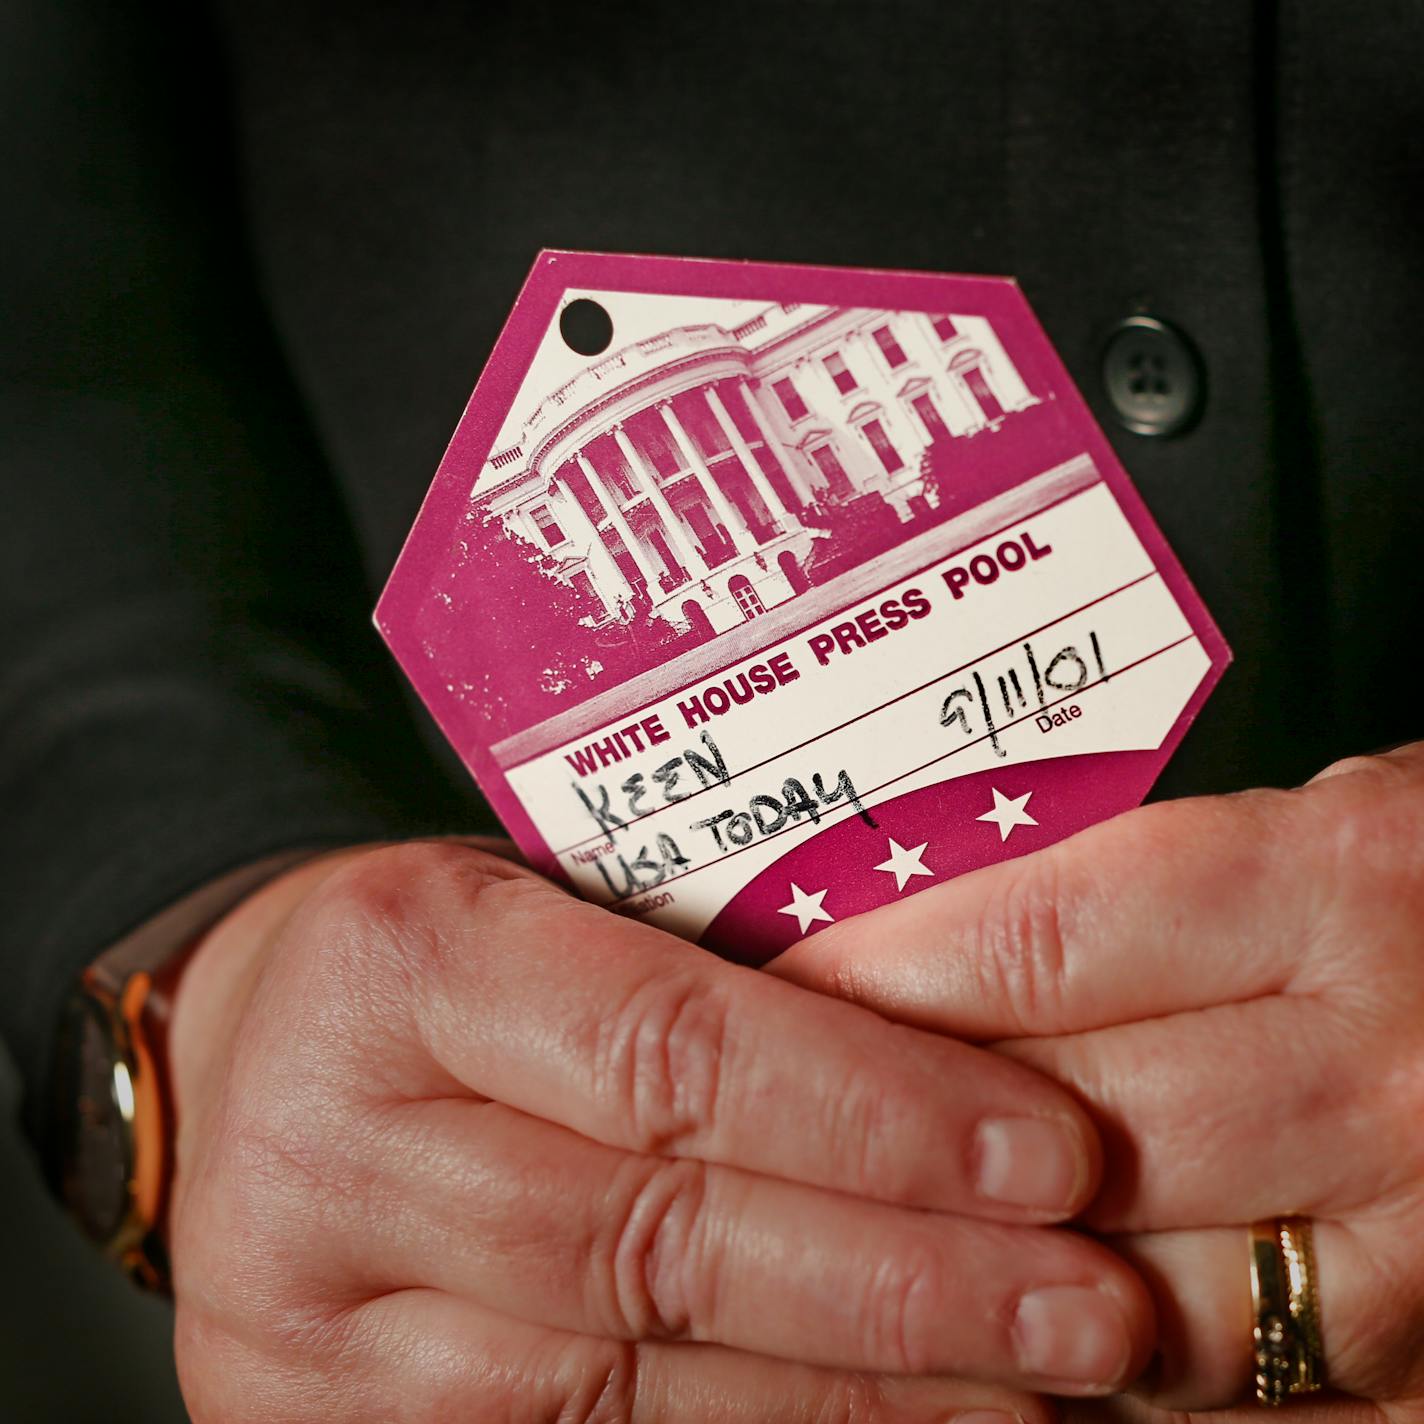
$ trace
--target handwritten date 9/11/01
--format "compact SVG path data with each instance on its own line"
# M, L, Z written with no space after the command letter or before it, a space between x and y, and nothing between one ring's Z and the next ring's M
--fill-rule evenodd
M1007 754L999 739L999 732L1022 720L1032 707L1039 710L1035 720L1041 731L1065 723L1043 715L1044 711L1085 688L1094 680L1088 661L1075 645L1064 646L1043 664L1030 641L1023 642L1024 667L1012 662L1000 674L973 672L968 683L951 690L941 703L940 724L946 728L954 727L972 739L987 739L995 756L1003 759ZM1098 634L1090 629L1088 637L1097 680L1106 684L1109 677ZM1004 710L1003 718L996 721L995 699L986 686L986 677L995 685ZM971 713L982 719L977 727ZM1066 720L1079 716L1075 711Z

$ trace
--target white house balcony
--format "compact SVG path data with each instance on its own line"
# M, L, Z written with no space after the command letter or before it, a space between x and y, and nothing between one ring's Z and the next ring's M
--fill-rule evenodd
M519 444L535 464L560 463L569 457L566 436L576 433L579 443L585 443L612 420L622 418L626 411L618 409L625 396L634 396L641 408L687 384L686 367L694 364L702 381L744 374L750 361L746 348L721 326L708 323L676 329L622 348L590 366L542 400L528 418Z

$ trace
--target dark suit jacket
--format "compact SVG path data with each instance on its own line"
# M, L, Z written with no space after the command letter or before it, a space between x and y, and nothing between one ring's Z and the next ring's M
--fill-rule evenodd
M1111 422L1098 364L1104 338L1119 319L1144 310L1179 324L1203 352L1210 395L1196 427L1170 440L1113 431L1118 450L1235 648L1236 662L1165 778L1171 794L1298 781L1332 756L1405 738L1419 721L1404 692L1410 642L1424 606L1424 369L1421 207L1424 203L1424 3L1380 0L1357 10L1320 0L1199 3L907 0L668 0L538 5L230 0L215 7L55 0L5 8L0 48L7 248L0 264L0 457L5 465L0 527L0 1022L30 1087L31 1125L41 1132L50 1026L67 983L95 952L198 883L284 847L484 825L489 816L404 692L368 622L369 609L534 252L542 245L1016 274L1094 408Z

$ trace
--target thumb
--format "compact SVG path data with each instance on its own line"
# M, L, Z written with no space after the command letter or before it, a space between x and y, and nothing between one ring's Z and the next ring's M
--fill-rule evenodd
M826 928L770 961L766 971L809 988L861 1003L898 1020L971 1041L1073 1033L1280 990L1298 960L1308 896L1299 892L1301 838L1310 809L1304 793L1258 792L1168 803L1138 809L1028 856L982 869Z

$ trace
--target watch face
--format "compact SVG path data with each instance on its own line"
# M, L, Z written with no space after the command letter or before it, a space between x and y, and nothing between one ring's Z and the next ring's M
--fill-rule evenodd
M89 1235L103 1244L111 1241L124 1221L129 1209L129 1183L132 1167L132 1084L128 1069L102 1006L80 993L69 1003L58 1046L56 1079L58 1136L55 1169L59 1193Z

